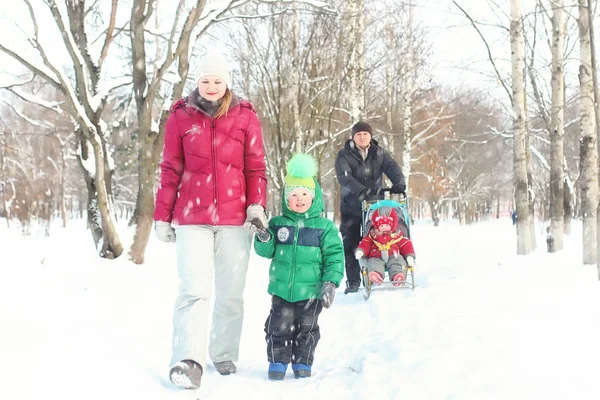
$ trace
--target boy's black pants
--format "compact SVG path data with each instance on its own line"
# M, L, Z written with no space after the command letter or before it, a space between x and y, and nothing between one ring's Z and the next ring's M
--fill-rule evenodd
M270 314L265 323L268 362L288 364L288 363L312 365L316 346L320 338L320 331L318 323L318 317L323 308L321 300L317 299L306 300L290 303L277 296L272 296L272 304Z

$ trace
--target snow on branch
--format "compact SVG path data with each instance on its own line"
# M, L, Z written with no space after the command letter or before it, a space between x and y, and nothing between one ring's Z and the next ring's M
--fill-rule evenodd
M325 11L335 13L335 9L330 5L326 2L314 0L258 0L259 3L289 3L304 4L309 5L313 7L322 9Z
M63 110L61 107L62 102L50 101L45 100L40 97L24 91L14 86L10 86L5 88L25 101L42 107L55 112L60 115L63 115Z
M35 61L28 59L22 55L0 43L0 50L17 61L28 69L36 75L38 75L48 82L54 87L60 91L63 91L56 75L49 69L45 66L40 64Z
M65 24L65 20L55 1L53 0L45 0L52 14L57 25L62 33L64 43L72 59L75 73L77 76L76 81L79 94L84 102L84 107L87 106L92 108L91 112L96 112L98 108L94 109L90 103L91 96L88 87L87 82L91 82L91 77L83 54L82 54L73 37L70 27ZM29 2L29 0L24 1Z
M3 99L3 103L13 110L14 113L29 124L35 126L42 128L53 128L53 126L45 121L41 121L32 119L16 108L10 103L4 100Z
M533 155L538 159L543 168L547 170L548 171L550 171L550 166L545 158L536 147L530 145L530 150Z
M304 150L304 152L308 153L312 151L314 149L322 145L323 145L327 144L330 140L328 139L329 138L314 142L309 146L309 147Z

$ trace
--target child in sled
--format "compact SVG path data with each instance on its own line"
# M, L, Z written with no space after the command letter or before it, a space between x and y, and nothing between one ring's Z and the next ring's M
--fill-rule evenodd
M362 239L355 253L356 259L366 258L368 275L369 280L375 285L379 285L383 282L385 270L388 270L389 278L394 286L398 286L402 285L405 279L404 270L405 266L414 267L415 253L412 242L409 238L403 236L402 230L398 228L398 215L394 209L389 207L381 207L374 212L371 218L372 226L366 237Z

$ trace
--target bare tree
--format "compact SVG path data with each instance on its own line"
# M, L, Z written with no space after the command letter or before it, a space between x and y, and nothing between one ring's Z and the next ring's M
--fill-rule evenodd
M19 62L34 74L62 93L68 104L68 112L77 125L76 133L79 137L81 165L88 188L88 219L96 245L102 240L101 256L109 258L118 257L124 250L116 230L111 211L111 171L106 141L108 125L101 117L108 96L114 88L122 85L123 81L107 82L101 81L103 55L94 61L90 53L86 27L87 10L84 0L71 0L59 5L55 0L44 1L57 29L61 32L64 45L70 58L71 70L66 71L48 57L49 51L39 39L39 26L35 9L29 0L23 0L28 10L33 28L32 34L28 39L31 48L14 49L0 43L0 50ZM33 96L28 96L29 100L43 106L49 105ZM33 60L28 56L30 49L37 53L38 59ZM112 37L106 34L104 46L107 50ZM91 222L98 216L98 223ZM69 78L69 72L74 75L73 79Z
M350 113L350 119L352 124L364 118L365 102L365 59L364 36L364 0L347 0L347 12L350 19L347 37L351 39L350 46L350 54L348 64L348 73L350 78L349 89Z
M533 243L533 237L535 233L532 228L529 203L531 190L528 177L528 166L529 154L527 126L527 116L525 108L525 68L523 35L520 4L520 0L511 0L510 7L510 20L512 67L512 97L514 141L514 175L516 211L518 216L517 225L517 254L524 255L534 250Z
M169 107L160 107L157 114L156 105L161 100L167 101L181 97L188 73L191 37L198 24L205 5L205 0L198 0L185 17L183 27L178 26L184 7L185 0L180 0L167 43L166 53L161 63L154 66L153 74L150 78L147 69L148 64L146 26L155 10L155 0L134 0L130 18L134 95L137 106L138 130L138 191L133 220L136 224L134 239L128 254L131 260L138 265L144 262L144 255L152 227L154 208L154 185L157 166L161 154L164 141L164 128L169 112ZM171 96L164 100L159 97L164 85L164 78L171 66L176 61L178 67L176 84L172 86ZM205 18L214 19L218 14L211 14ZM202 33L208 25L205 21ZM175 39L178 31L180 35Z
M553 9L552 22L552 94L551 150L550 193L550 206L551 232L553 243L552 251L559 251L563 249L564 216L564 172L563 167L564 151L563 147L564 125L564 45L566 22L563 0L552 0L551 4Z
M581 200L583 235L582 260L584 264L594 264L596 260L596 223L596 215L598 203L598 182L597 139L595 113L594 90L595 83L593 79L592 66L592 54L593 50L590 39L590 22L587 0L579 0L579 17L578 21L580 44L580 66L579 71L581 106L581 136L580 159L580 172L579 183L581 190Z
M403 97L403 144L404 142L402 157L402 171L405 177L408 188L411 171L411 142L413 138L413 112L412 105L413 97L417 89L415 65L415 54L413 28L414 20L413 22L414 6L412 2L408 6L408 11L409 15L407 25L408 29L407 40L407 53L405 59L404 66L406 73L406 81L402 91Z

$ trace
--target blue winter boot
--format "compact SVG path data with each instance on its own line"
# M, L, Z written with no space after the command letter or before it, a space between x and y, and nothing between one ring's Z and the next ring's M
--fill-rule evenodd
M284 380L287 368L287 364L279 363L274 363L272 362L269 364L268 375L269 380Z
M295 379L311 377L311 366L304 364L292 364L292 368L294 372Z

